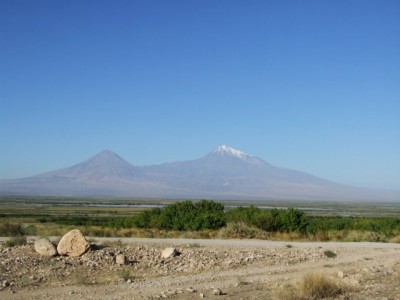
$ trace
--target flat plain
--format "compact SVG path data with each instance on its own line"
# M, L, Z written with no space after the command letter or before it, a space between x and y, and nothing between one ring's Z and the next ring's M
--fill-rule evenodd
M0 238L0 279L2 283L0 294L1 299L158 299L162 298L181 299L197 298L216 299L313 299L310 295L303 295L302 285L307 275L320 275L338 288L329 299L400 299L400 243L342 242L300 242L292 240L274 241L251 239L203 239L197 234L195 239L175 238L143 238L131 237L113 237L85 236L92 245L91 250L80 257L42 257L35 252L33 242L37 236L29 236L27 245L6 247L6 238ZM150 208L163 206L175 201L159 199L144 200L138 199L99 199L3 197L0 201L0 223L15 222L23 224L27 229L33 226L37 232L58 233L54 234L34 234L41 236L49 236L55 243L69 226L61 226L55 222L55 218L68 217L103 219L123 218ZM251 202L223 201L227 209L243 205L253 205L265 208L277 208L294 207L314 216L371 217L400 216L400 203L366 203L266 202ZM163 260L160 253L167 247L174 247L180 255ZM116 255L125 255L127 262L124 266L116 263Z

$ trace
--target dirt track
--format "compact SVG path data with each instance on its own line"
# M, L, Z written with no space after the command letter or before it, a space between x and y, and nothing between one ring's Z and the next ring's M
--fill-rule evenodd
M176 239L144 238L101 238L97 237L92 239L94 239L100 242L109 241L114 241L119 240L124 243L128 244L132 243L155 244L168 244L179 245L198 244L202 246L245 247L270 248L279 248L284 247L290 244L294 247L299 248L313 248L322 247L326 249L337 248L345 248L349 249L360 248L369 248L392 249L400 249L400 243L389 243L353 242L297 242L275 241L248 239Z
M68 276L58 280L43 279L44 281L19 287L17 285L0 291L0 299L149 299L160 298L183 299L200 298L201 293L208 299L272 299L277 290L285 288L289 285L295 285L307 273L319 272L333 278L346 288L346 294L339 297L351 299L400 299L400 244L370 243L304 243L249 240L204 240L172 239L109 239L95 238L95 243L100 244L105 241L120 240L125 244L122 248L106 248L100 251L124 253L137 259L138 263L126 267L132 269L135 276L130 282L119 278L102 282L77 284L68 280ZM56 268L58 263L73 264L78 272L86 273L85 263L93 259L95 252L86 254L82 258L75 260L56 258L46 261L53 266L48 268ZM166 246L176 247L182 254L158 265L148 265L146 259L160 260L158 253ZM118 267L106 264L103 269L99 268L95 270L97 277L105 277ZM328 258L323 253L328 249L337 254L336 258ZM155 253L153 257L147 258L138 252L145 250L149 253ZM212 288L218 288L225 294L217 296L213 295ZM28 248L23 250L20 255L36 255ZM2 251L2 259L11 259L6 253Z

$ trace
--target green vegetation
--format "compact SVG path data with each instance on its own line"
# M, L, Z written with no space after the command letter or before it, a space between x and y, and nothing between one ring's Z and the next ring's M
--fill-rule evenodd
M21 236L25 235L25 231L20 223L3 222L5 223L1 224L0 225L0 236Z
M308 220L304 212L298 210L293 208L283 209L262 209L251 206L249 207L238 207L227 212L227 222L231 222L236 223L241 222L268 232L296 232L305 233L308 225Z
M391 213L382 216L383 208L378 208L379 214L372 214L372 208L363 208L366 213L360 216L356 216L361 209L361 205L352 204L355 215L351 216L334 215L333 210L327 208L321 204L322 215L315 215L315 203L312 208L310 203L302 203L302 207L308 206L314 213L306 212L305 208L301 209L292 207L285 209L273 207L276 203L270 203L266 209L253 206L246 207L226 206L222 203L207 200L166 202L159 200L132 200L133 202L126 200L115 200L121 207L109 207L111 200L102 200L62 199L62 205L58 202L53 203L54 199L40 199L34 203L28 203L27 199L22 198L13 204L14 199L0 199L0 236L8 236L12 237L28 235L58 236L63 234L72 228L79 228L86 236L111 237L176 237L199 238L250 238L280 240L357 241L363 241L400 242L400 217ZM389 211L397 211L400 207L393 204L388 204L385 209ZM161 206L154 208L149 208L139 203L145 203L150 206ZM331 215L325 215L328 210Z
M190 201L179 202L169 205L162 209L158 208L152 209L145 211L131 219L133 225L140 228L154 228L170 230L187 231L195 231L207 229L217 229L226 225L224 210L224 206L222 204L211 201L202 200L202 201L194 203Z
M5 243L6 247L12 247L19 246L27 244L27 240L25 236L16 236L11 238Z
M324 255L329 258L336 258L337 254L330 250L326 250L325 252L324 250Z
M132 277L130 270L127 268L125 268L123 269L118 272L118 276L124 280L125 281L127 281L129 279L133 279L133 275Z

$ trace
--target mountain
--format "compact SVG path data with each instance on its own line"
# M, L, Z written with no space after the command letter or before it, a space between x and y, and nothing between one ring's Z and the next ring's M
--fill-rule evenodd
M79 196L142 197L184 198L243 199L274 199L297 200L374 200L399 201L400 193L394 192L363 189L347 186L325 180L304 172L276 167L259 158L223 145L199 159L184 161L180 161L150 166L133 166L118 155L108 150L103 151L83 162L68 168L26 178L0 181L0 194L36 195Z

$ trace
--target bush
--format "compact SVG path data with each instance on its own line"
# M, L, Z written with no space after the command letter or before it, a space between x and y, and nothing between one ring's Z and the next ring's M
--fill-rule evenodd
M191 201L178 202L167 206L163 209L156 208L142 212L133 218L132 222L128 222L139 228L154 228L170 230L185 231L196 231L217 229L223 227L226 223L223 205L212 201L203 200L193 204Z
M337 254L330 250L326 250L325 252L324 250L324 255L329 258L336 258Z
M227 221L230 222L238 223L242 222L250 226L254 226L268 232L295 232L306 233L309 222L304 212L293 208L283 209L268 209L264 210L251 206L249 207L239 207L228 212L227 215Z
M304 277L300 285L301 294L308 299L314 299L333 298L341 294L343 291L337 283L325 276L320 274L309 274Z
M24 229L23 230L25 235L28 235L33 236L37 234L37 229L35 225L30 225L28 226Z
M25 235L25 232L21 224L19 223L14 223L6 222L1 225L0 226L0 236L11 236L15 237L16 236L20 236Z
M27 244L27 240L25 236L16 236L11 238L5 243L6 247L12 247L19 246Z
M274 299L283 300L308 300L331 299L336 298L340 295L344 293L344 289L335 281L323 275L319 274L309 274L304 276L302 280L299 284L295 286L287 285L282 288L275 291Z
M231 238L254 238L263 239L268 238L267 234L266 232L259 229L254 226L250 226L246 224L243 222L231 222L227 224L227 226L221 232L222 237Z

